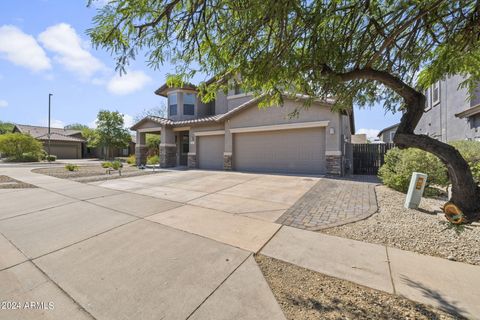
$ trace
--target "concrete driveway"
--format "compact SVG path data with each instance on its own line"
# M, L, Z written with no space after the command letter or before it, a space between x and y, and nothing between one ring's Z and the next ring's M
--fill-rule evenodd
M284 319L283 314L251 254L259 251L279 229L280 225L273 222L291 205L315 184L319 178L197 171L176 171L90 184L83 184L32 173L29 168L0 168L0 173L37 186L39 188L18 190L0 190L0 299L6 306L0 310L0 319Z

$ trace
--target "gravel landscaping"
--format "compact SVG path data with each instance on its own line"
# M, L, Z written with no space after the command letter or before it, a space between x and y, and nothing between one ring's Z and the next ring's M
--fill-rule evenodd
M282 309L287 319L303 320L310 319L434 319L461 319L429 306L414 302L405 298L365 287L343 280L331 277L278 260L264 256L258 255L256 260Z
M106 169L101 167L99 164L95 166L78 166L78 169L74 171L69 171L63 166L45 168L33 169L32 172L43 174L59 178L82 182L90 182L122 178L136 176L159 173L159 171L154 171L150 169L141 170L134 166L124 166L121 171L121 176L117 171L113 171L109 174Z
M468 226L454 227L446 222L439 219L437 213L441 212L440 207L446 202L437 199L423 198L419 210L405 209L403 205L406 195L384 186L377 186L375 190L377 195L379 210L368 219L345 225L324 230L321 232L333 235L363 241L380 244L420 253L472 264L480 265L480 226Z
M4 175L0 175L0 189L12 189L31 188L36 188L36 186L20 181Z

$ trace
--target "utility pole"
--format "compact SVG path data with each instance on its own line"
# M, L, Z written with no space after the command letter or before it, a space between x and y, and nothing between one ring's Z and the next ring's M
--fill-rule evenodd
M50 161L50 154L51 156L50 149L51 129L51 98L53 94L49 93L48 108L48 161Z

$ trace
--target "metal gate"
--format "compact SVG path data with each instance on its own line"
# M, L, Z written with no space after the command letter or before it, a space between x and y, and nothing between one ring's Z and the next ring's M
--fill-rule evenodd
M354 174L373 175L377 175L379 169L384 163L384 156L386 152L395 146L393 143L386 143L384 144L352 144L353 152L353 170Z

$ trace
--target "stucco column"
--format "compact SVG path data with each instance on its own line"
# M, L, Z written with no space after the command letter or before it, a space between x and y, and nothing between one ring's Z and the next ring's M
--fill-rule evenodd
M190 129L189 134L189 150L187 164L188 168L193 169L197 168L197 151L198 139L195 134L195 130Z
M136 158L136 165L138 166L147 164L146 163L146 154L147 150L146 141L146 133L137 131L136 136L135 154Z
M233 139L232 134L230 130L230 120L225 121L225 132L224 139L225 147L224 151L223 162L224 170L232 170L233 147Z
M177 163L177 146L175 142L175 134L172 128L164 125L161 130L162 134L161 141L159 148L160 152L160 167L162 168L171 167L175 167Z
M326 165L326 173L332 175L340 175L340 176L344 174L343 165L343 157L341 137L341 127L342 123L340 114L337 115L329 124L325 129L326 149L325 153Z

